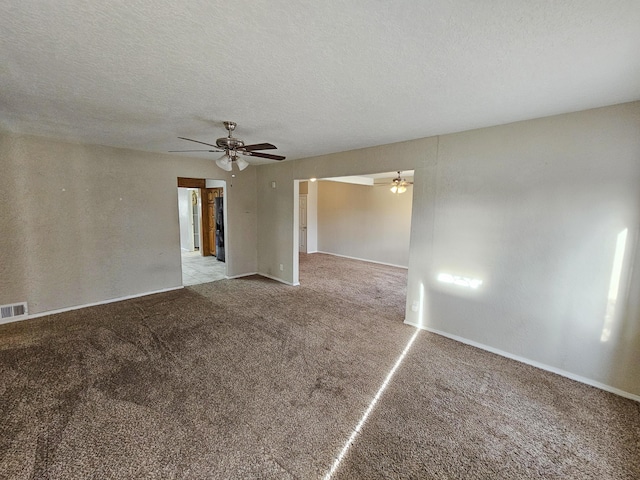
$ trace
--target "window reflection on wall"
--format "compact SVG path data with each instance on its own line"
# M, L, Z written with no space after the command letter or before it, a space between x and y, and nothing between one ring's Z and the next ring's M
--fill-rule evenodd
M625 229L618 234L617 238L611 277L606 312L603 327L600 338L601 342L605 342L609 339L615 320L615 313L623 267L624 254L625 254L628 229Z
M477 289L483 283L482 280L468 277L458 276L447 273L440 273L437 278L439 282L456 285L457 286L466 288Z

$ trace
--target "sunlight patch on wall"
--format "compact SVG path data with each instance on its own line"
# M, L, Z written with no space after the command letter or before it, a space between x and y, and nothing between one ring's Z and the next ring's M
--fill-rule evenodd
M420 288L419 309L419 316L418 321L421 326L425 323L424 309L425 295L425 290L424 285L421 281L420 284Z
M340 464L353 443L382 395L386 389L390 381L411 347L420 330L416 329L415 333L412 336L392 368L389 372L384 381L353 431L335 460L331 468L324 477L324 480L330 480L337 470Z
M608 295L607 305L603 327L600 338L601 342L606 342L610 337L615 318L615 312L622 273L623 261L626 248L626 244L628 229L625 229L619 233L617 237L616 246Z
M482 280L468 277L458 276L447 273L440 273L437 278L438 281L443 283L456 285L457 286L466 288L477 289L483 283Z

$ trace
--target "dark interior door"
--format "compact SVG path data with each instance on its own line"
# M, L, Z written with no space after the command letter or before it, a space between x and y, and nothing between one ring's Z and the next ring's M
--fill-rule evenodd
M216 220L215 229L216 227L215 236L216 252L216 256L218 260L224 262L225 260L224 228L224 212L223 205L224 199L221 195L215 198L215 222Z
M206 188L206 205L207 227L206 235L208 240L209 251L208 255L216 256L216 244L215 237L216 225L215 204L215 200L217 193L218 195L217 188Z

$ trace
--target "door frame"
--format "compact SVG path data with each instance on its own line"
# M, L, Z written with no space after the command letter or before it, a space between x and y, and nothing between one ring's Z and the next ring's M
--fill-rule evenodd
M298 247L299 253L308 253L307 234L307 202L308 194L298 194L299 202L298 214L299 224L299 236ZM305 220L305 224L303 227L301 224L301 219L302 209L301 204L304 199ZM304 235L304 250L302 244L300 240L301 235Z
M219 179L211 178L207 179L203 178L177 177L177 187L192 188L199 189L201 200L201 206L200 217L201 221L199 234L201 245L200 251L202 255L206 244L208 254L210 254L209 243L204 226L208 226L208 222L206 215L207 202L205 201L207 188L207 180L222 182L222 186L210 188L222 188L222 194L225 198L223 206L224 237L225 253L225 275L228 276L231 253L230 251L232 247L229 245L228 238L229 233L228 224L229 219L228 214L228 198L227 181L223 179Z
M206 180L194 178L178 177L177 182L177 187L190 188L196 188L200 190L201 206L201 213L200 218L201 222L199 235L200 237L200 252L202 256L209 256L211 251L208 239L205 234L208 229L208 219L206 215L206 202L202 200L206 198Z
M292 250L293 256L292 260L293 272L293 285L299 285L299 236L300 232L299 221L299 212L300 186L300 182L311 182L311 178L301 179L293 178L293 241ZM415 189L412 189L411 224L413 223L415 212L415 199L414 195ZM350 176L367 175L374 173L383 173L381 172L365 171L361 173L357 171L349 174ZM320 227L316 216L316 227L315 235L319 236ZM334 177L340 177L340 175L327 175L324 179L330 179ZM316 200L315 208L318 209L320 205L319 196ZM311 253L322 253L316 244L316 249ZM414 183L416 169L408 168L414 172ZM309 193L307 193L307 206L308 204ZM308 234L307 236L307 252L308 250ZM410 242L413 235L410 232ZM387 174L392 172L383 172Z

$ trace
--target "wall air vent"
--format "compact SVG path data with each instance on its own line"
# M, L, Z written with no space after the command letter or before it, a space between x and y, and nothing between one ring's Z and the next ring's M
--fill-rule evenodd
M25 319L29 316L28 315L27 302L13 304L0 306L0 323L4 323Z

